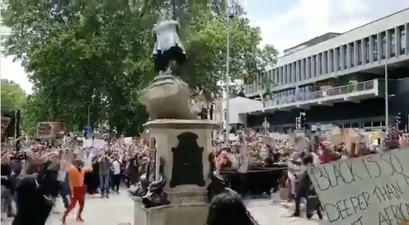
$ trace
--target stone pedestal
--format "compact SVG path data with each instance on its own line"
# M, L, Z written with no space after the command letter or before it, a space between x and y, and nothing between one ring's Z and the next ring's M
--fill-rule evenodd
M143 209L144 206L142 202L142 198L138 197L132 197L132 198L134 202L134 225L145 225L146 223L146 214L144 210Z
M190 91L188 85L179 78L170 74L162 74L162 75L155 77L151 84L146 88L139 94L139 101L145 106L150 118L156 119L159 118L196 119L197 115L192 114L188 101L190 97Z
M212 133L214 129L219 128L219 124L213 121L201 120L183 120L165 119L150 121L144 125L149 131L150 138L155 138L156 142L157 155L156 158L162 157L164 161L164 174L167 180L165 191L171 204L167 206L143 209L146 215L145 225L201 225L205 224L207 213L207 187L210 182L209 174L210 170L209 155L213 150L212 143ZM134 223L139 225L140 223Z

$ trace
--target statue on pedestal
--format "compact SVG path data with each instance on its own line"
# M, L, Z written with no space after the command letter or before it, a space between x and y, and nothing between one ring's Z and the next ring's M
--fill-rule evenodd
M186 55L182 44L178 35L178 31L180 27L179 22L172 20L165 20L155 25L153 29L154 33L155 42L153 54L154 59L155 71L160 73L172 74L173 70L175 66L181 66L186 60Z
M177 21L171 20L162 20L154 26L153 30L155 39L153 54L155 69L158 74L148 86L138 94L139 100L146 108L150 119L155 120L165 119L186 120L195 120L207 118L207 112L203 108L203 102L197 95L193 97L188 85L178 76L178 72L187 59L183 46L178 35L180 25ZM203 175L203 168L202 155L205 149L197 144L198 135L194 133L185 132L185 133L178 135L179 144L176 148L172 148L173 153L172 170L172 174L169 178L169 188L185 185L197 185L201 191L205 188L206 182ZM151 156L149 162L146 178L149 185L148 188L145 183L140 183L135 192L142 200L145 208L155 207L170 204L167 195L164 191L167 181L163 169L164 160L160 159L161 161L159 171L156 170L152 171L151 167L158 167L153 161L159 158ZM155 178L150 178L152 174L155 174ZM195 89L194 93L200 92ZM201 195L204 192L197 192ZM203 125L200 121L199 125Z
M198 119L198 112L189 102L191 95L188 85L176 75L187 59L187 57L182 44L178 35L178 31L180 27L179 22L172 20L164 20L157 23L153 29L155 40L153 55L155 71L159 73L153 80L150 85L139 93L139 101L144 105L145 105L151 119Z

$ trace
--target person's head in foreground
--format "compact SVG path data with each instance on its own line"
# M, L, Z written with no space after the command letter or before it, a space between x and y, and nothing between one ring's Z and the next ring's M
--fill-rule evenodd
M257 225L257 222L255 221L247 210L239 195L232 191L227 191L229 192L224 192L213 197L209 206L209 210L207 218L207 225Z

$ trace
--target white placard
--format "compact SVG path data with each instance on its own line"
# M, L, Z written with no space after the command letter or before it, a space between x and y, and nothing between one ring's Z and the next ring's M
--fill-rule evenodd
M409 149L398 149L382 154L377 154L316 166L309 167L308 172L315 189L326 212L329 221L334 225L401 225L405 220L409 220Z

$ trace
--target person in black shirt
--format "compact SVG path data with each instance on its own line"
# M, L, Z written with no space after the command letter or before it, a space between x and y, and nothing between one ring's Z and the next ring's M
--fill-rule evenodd
M58 176L59 165L54 163L45 167L46 163L39 174L25 175L17 185L16 188L16 203L17 213L11 225L44 225L46 222L53 206L53 201L52 199L56 197L60 191L60 184L57 178Z
M1 176L2 180L1 185L1 203L2 211L7 213L7 217L12 217L14 216L12 204L13 200L13 193L15 188L15 184L11 178L12 171L11 162L9 158L8 160L4 160L1 165Z
M315 199L314 203L312 206L313 200L314 199L309 200L309 195L312 194L317 195L314 192L313 186L309 176L307 172L307 170L306 170L302 172L298 178L297 189L295 200L295 211L293 215L291 216L298 217L300 216L300 204L301 198L305 198L307 203L307 217L311 219L312 213L315 209L320 219L322 219L322 213L321 213L319 201ZM313 163L313 156L309 153L304 153L302 159L302 164L305 166L312 165Z

